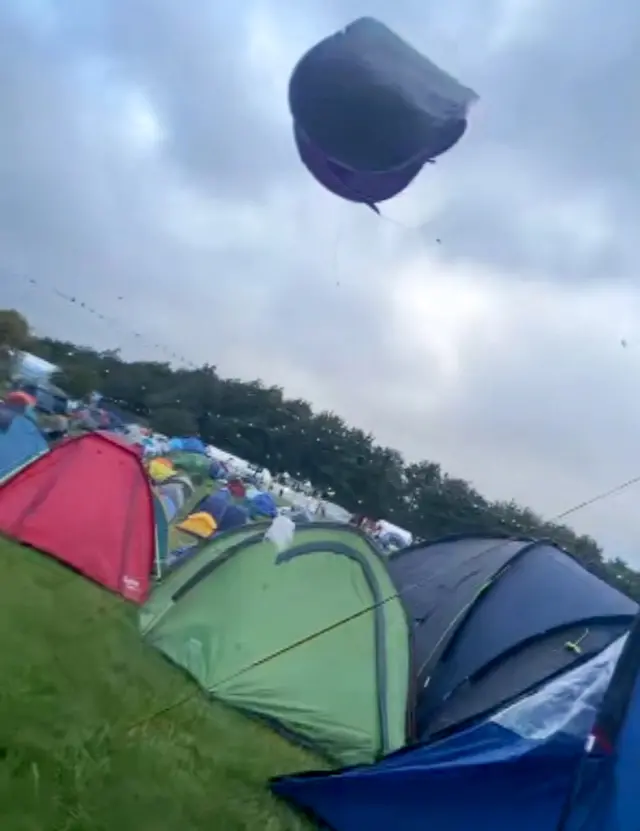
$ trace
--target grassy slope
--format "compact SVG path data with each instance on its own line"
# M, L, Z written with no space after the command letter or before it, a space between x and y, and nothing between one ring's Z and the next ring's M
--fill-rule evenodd
M0 826L3 831L208 831L301 831L308 826L269 796L265 782L270 775L317 766L315 761L267 729L220 705L205 701L195 687L138 638L134 614L121 601L41 555L0 539ZM149 715L193 693L187 703L151 720Z

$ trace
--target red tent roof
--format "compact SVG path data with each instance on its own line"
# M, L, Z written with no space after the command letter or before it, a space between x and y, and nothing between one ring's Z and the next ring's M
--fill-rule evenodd
M104 586L135 602L141 603L146 599L155 555L156 538L153 499L150 483L141 460L134 448L105 433L93 432L63 442L0 486L0 531L53 556Z

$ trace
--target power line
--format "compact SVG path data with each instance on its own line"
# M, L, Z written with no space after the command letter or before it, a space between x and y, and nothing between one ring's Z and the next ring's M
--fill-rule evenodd
M32 277L25 278L10 274L16 281L20 281L29 288L51 294L99 320L121 330L137 342L161 351L165 357L178 362L191 369L197 369L198 365L164 343L148 337L145 333L129 327L116 318L99 310L76 294L71 294L57 287L44 284ZM125 295L116 297L118 302L126 303L127 299Z

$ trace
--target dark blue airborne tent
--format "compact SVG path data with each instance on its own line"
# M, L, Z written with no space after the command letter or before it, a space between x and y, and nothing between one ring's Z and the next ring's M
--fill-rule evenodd
M42 433L34 421L0 402L0 481L23 467L31 461L48 450L48 445Z
M447 151L460 140L466 130L468 109L478 96L443 71L380 22L371 18L361 18L312 47L300 60L294 69L289 83L289 104L294 124L294 138L302 161L319 183L340 197L374 207L376 203L393 197L406 188L426 164Z
M411 622L412 694L407 705L407 747L375 764L330 774L316 773L279 779L272 782L273 791L297 804L337 831L424 831L467 831L470 827L498 831L557 831L569 804L584 755L585 744L638 606L588 572L564 552L546 541L454 537L427 545L415 545L390 557L387 564ZM604 824L587 831L612 831L619 826ZM591 759L580 776L588 781L593 765ZM573 818L565 831L578 831Z

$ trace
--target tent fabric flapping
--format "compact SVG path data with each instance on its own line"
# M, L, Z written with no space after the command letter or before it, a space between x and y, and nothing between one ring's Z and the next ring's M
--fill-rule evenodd
M640 767L640 615L625 644L595 719L568 798L564 806L558 831L635 831L638 825L637 798L637 784Z
M294 139L302 162L320 184L342 198L375 207L375 203L392 198L406 188L426 164L453 147L466 131L468 110L478 97L473 91L463 86L383 24L372 18L360 18L312 47L298 62L289 82L289 106L293 119Z
M140 457L131 446L110 434L94 432L66 440L0 485L0 532L53 556L107 588L134 602L142 603L147 596L152 571L166 548L166 525L156 524L162 510L157 502Z
M637 781L640 764L640 617L628 637L620 638L601 653L484 722L437 742L400 751L373 766L359 767L327 774L323 772L281 777L272 781L272 791L296 804L332 831L388 831L423 831L426 827L443 831L466 831L470 828L529 831L637 831Z
M39 428L32 419L15 411L0 402L0 482L5 480L35 459L48 451L48 444Z
M353 527L323 522L297 526L292 546L280 552L250 525L237 537L230 533L205 544L189 561L189 573L178 567L169 602L163 585L164 611L157 619L148 609L154 605L155 591L142 613L146 638L173 661L186 669L213 695L275 723L278 728L342 764L369 763L404 746L441 739L476 724L602 652L629 629L638 606L582 568L569 555L547 542L508 538L456 537L411 547L385 558L372 541Z

